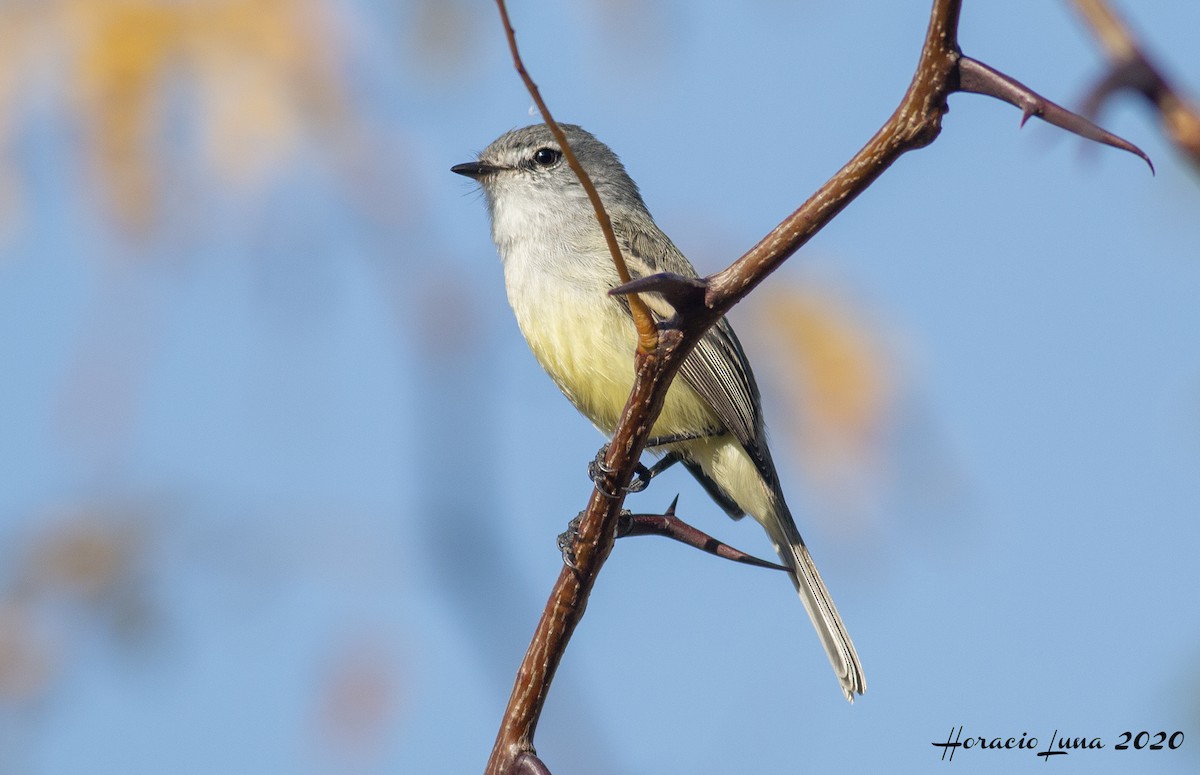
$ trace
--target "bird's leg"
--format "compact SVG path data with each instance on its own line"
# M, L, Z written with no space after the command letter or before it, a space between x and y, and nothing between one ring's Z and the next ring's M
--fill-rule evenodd
M644 491L651 480L682 459L678 454L668 454L649 468L639 462L634 469L634 478L625 490L628 494ZM700 432L671 434L649 438L644 446L647 450L693 440L722 435L724 431L705 430ZM613 473L604 462L610 446L605 443L598 451L594 459L588 465L588 476L594 483L599 476ZM601 490L602 494L614 499L617 495Z
M634 468L634 478L624 490L628 493L640 492L646 488L651 480L660 473L679 461L679 457L675 455L668 455L651 467L647 467L639 462ZM599 487L598 478L614 473L604 462L610 446L606 443L598 451L595 457L588 465L588 476L595 483L602 494L610 498L616 498L616 494L608 492Z
M639 492L645 489L651 479L674 463L677 459L664 459L651 468L648 468L639 462L635 467L634 474L635 478L625 490L626 493ZM604 444L598 451L593 460L588 463L588 477L596 484L599 491L608 498L617 498L616 494L608 492L599 486L599 478L614 473L605 463L609 448L609 444Z
M722 430L721 431L707 429L697 432L688 432L671 434L649 438L645 445L645 449L650 449L688 441L724 435L726 431Z
M649 468L639 463L635 470L635 477L627 489L627 492L640 492L646 488L652 479L682 459L678 454L670 453ZM713 436L720 435L725 431L719 432L706 430L696 433L679 433L649 438L644 448L650 449Z
M652 479L678 462L682 458L673 454L669 454L649 468L639 463L635 468L634 478L626 489L630 493L640 492L646 489Z

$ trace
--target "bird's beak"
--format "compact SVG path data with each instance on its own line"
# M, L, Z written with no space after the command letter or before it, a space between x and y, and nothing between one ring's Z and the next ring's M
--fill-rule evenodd
M477 180L487 177L501 169L501 167L481 161L458 164L452 167L451 171L458 174L470 177Z

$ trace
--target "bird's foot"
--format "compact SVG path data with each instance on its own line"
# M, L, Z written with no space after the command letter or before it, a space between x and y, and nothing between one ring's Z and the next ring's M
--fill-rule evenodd
M568 524L566 530L557 537L557 545L562 555L564 564L573 570L577 570L574 548L579 536L579 527L584 512L579 512Z
M598 491L607 498L616 499L618 495L605 489L601 480L615 473L605 462L609 449L609 444L604 444L598 451L595 457L588 465L588 475L595 485ZM634 478L629 485L623 488L625 493L632 493L644 491L651 480L659 471L647 467L638 462L634 471Z

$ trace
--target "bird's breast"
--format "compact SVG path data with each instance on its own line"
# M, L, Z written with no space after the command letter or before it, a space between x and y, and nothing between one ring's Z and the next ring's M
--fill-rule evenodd
M546 256L523 254L519 247L505 256L505 275L508 297L519 326L536 359L576 407L607 435L613 432L633 386L636 333L632 319L620 300L607 293L618 282L608 254L582 262L579 256L561 256L559 260L545 261ZM680 378L674 382L654 429L654 435L696 432L721 428L711 408Z

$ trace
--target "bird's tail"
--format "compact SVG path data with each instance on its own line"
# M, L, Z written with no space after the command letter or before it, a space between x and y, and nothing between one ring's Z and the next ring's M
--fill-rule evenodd
M865 679L859 659L841 617L781 496L777 494L774 518L764 524L782 561L790 568L793 581L830 661L847 700L853 702L854 696L865 692Z

